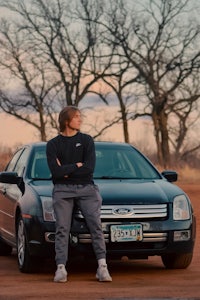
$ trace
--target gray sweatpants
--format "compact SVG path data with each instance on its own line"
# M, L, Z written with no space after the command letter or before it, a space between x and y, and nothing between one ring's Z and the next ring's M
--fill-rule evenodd
M78 205L85 219L91 235L93 248L96 256L97 260L106 257L106 248L101 224L100 215L102 200L97 186L93 184L81 185L71 184L67 185L63 184L55 184L53 191L53 207L55 212L56 222L56 226L55 249L56 255L55 259L57 264L63 264L65 265L68 259L68 253L69 237L71 225L73 208L75 203Z

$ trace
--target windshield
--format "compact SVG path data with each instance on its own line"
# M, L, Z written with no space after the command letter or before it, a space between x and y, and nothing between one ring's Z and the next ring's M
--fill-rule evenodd
M149 162L146 158L135 149L131 147L127 146L109 146L111 147L105 146L97 145L96 150L96 165L94 175L94 179L102 178L106 178L135 179L156 179L161 178L159 174Z
M113 144L102 144L97 142L95 145L96 151L96 164L94 174L94 179L132 179L157 179L161 178L158 172L141 153L134 148L130 146L119 145ZM46 152L45 147L37 147L32 154L29 171L29 178L36 180L44 180L51 179L51 174L47 163Z

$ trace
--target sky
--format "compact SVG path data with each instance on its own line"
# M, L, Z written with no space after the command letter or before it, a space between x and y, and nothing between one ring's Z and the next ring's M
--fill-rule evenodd
M29 125L22 121L18 120L12 116L10 116L4 113L0 113L0 147L11 147L19 145L23 143L25 143L38 140L36 132L33 127Z

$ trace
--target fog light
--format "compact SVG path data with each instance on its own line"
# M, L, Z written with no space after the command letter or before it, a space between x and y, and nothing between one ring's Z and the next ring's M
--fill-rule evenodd
M190 240L191 234L190 230L186 230L184 231L174 231L174 241L186 241Z
M51 243L55 242L55 233L53 232L46 232L45 235L45 240L48 242L53 242Z
M74 245L78 244L78 237L73 235L70 236L71 242L71 244Z

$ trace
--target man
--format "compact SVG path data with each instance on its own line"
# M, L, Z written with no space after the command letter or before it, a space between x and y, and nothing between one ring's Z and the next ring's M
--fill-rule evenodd
M96 277L99 281L113 281L108 271L106 261L106 250L100 217L100 211L102 200L98 188L93 181L93 173L95 165L95 149L92 137L86 134L80 133L81 118L81 114L78 108L73 106L67 106L60 112L58 121L61 133L52 139L47 144L47 156L48 164L52 174L52 179L54 184L53 193L53 206L56 218L56 228L55 247L57 268L54 279L55 282L67 282L67 272L65 267L68 260L68 252L69 236L71 224L73 208L75 203L78 205L85 219L91 235L93 248L98 262L98 267Z

